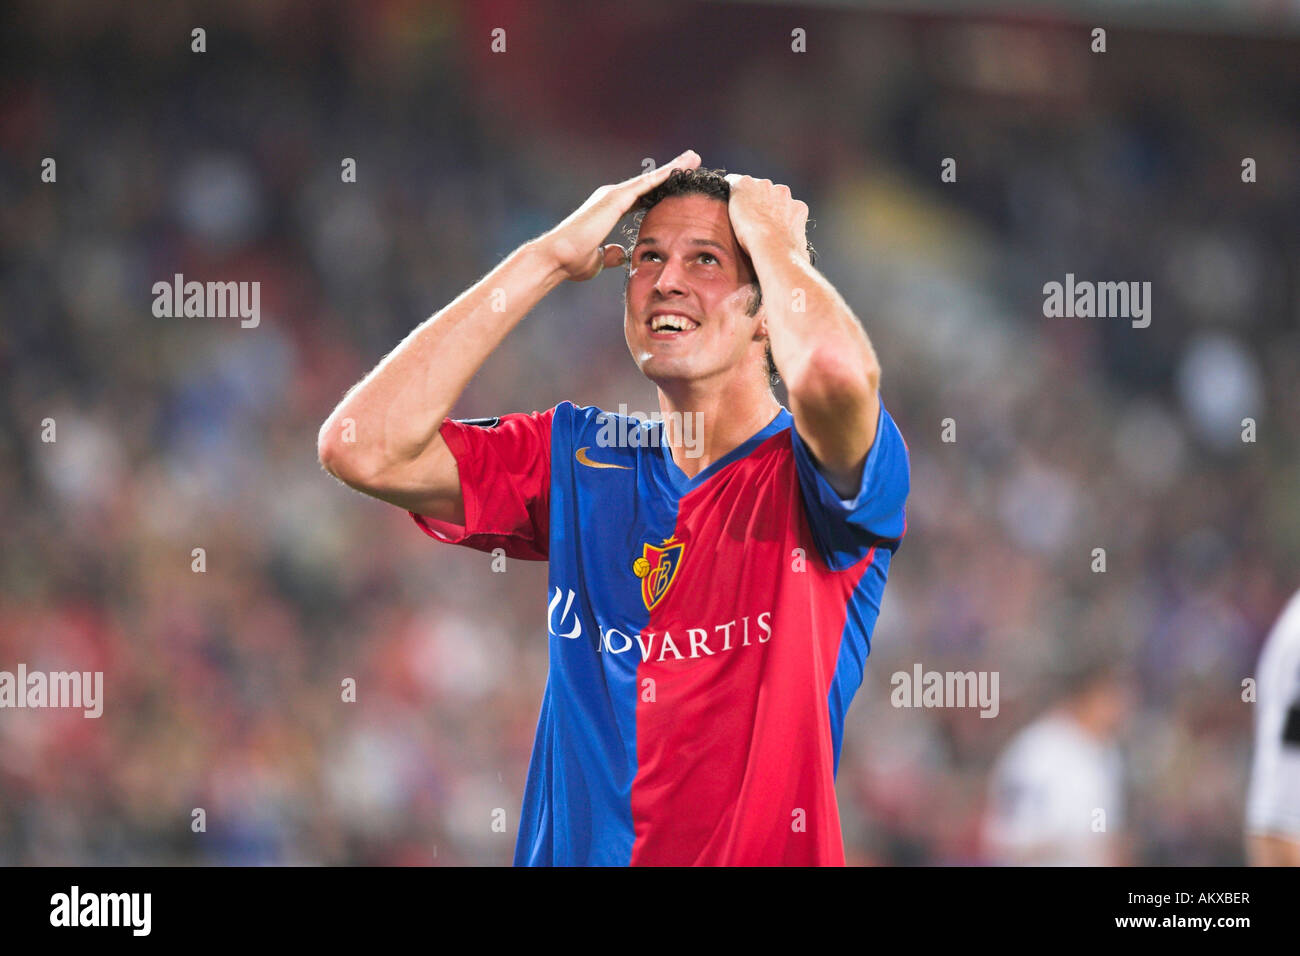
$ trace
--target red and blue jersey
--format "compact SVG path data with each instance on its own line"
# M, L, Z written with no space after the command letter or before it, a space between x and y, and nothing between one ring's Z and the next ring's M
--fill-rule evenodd
M476 421L445 420L440 431L457 461L464 503L464 526L412 514L422 530L439 540L550 563L547 620L549 671L525 790L515 865L843 865L844 853L835 789L845 714L861 680L892 556L904 534L909 468L906 444L884 405L856 495L843 500L822 475L784 408L768 426L691 478L675 464L661 425L564 402L549 410Z

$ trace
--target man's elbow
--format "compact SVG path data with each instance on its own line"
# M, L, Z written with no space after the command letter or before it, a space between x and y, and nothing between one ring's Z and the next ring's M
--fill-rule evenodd
M338 477L337 470L338 451L332 434L331 421L326 421L318 432L317 445L318 460L323 469L335 477Z
M864 355L827 348L822 348L810 355L801 368L788 377L783 371L789 393L803 405L829 409L843 409L870 402L878 394L881 372L874 354L870 350Z
M317 448L318 459L323 469L337 479L353 487L366 484L368 480L368 470L363 458L362 451L356 443L347 441L336 424L327 421L322 427L318 435Z

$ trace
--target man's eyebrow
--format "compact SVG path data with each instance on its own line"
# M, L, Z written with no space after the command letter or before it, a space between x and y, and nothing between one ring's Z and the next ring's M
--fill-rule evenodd
M724 253L728 252L726 247L714 240L702 238L696 238L688 240L688 244L698 246L705 246L714 248ZM658 241L653 237L639 238L634 248L644 245L658 245Z

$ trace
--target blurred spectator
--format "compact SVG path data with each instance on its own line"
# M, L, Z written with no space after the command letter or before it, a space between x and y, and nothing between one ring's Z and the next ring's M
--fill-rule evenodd
M985 829L989 861L1005 865L1093 866L1121 865L1125 860L1123 831L1125 826L1123 766L1116 738L1131 709L1131 689L1111 661L1080 664L1062 681L1063 699L1015 736L995 763L991 776L989 809Z
M1246 810L1246 827L1249 861L1256 865L1300 865L1300 591L1289 603L1266 642L1257 670L1256 733L1251 777Z

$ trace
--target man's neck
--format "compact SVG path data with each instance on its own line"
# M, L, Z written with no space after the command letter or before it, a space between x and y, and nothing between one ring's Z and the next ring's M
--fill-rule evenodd
M668 434L673 460L688 478L692 478L749 439L773 421L782 407L766 384L756 378L753 382L741 380L720 388L714 383L686 382L666 383L658 387L660 408L668 425Z

